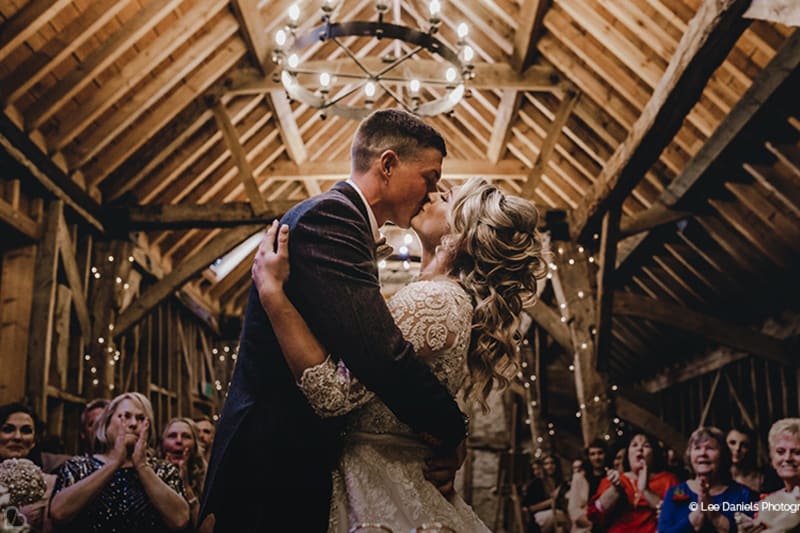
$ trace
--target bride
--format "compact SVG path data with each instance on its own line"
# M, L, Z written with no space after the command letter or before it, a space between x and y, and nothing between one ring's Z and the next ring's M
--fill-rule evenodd
M472 178L451 193L434 193L410 223L422 243L420 278L394 294L387 304L404 336L454 396L461 389L466 401L478 400L482 407L495 381L504 386L514 367L518 319L523 307L535 297L536 283L545 273L541 239L536 230L538 215L531 202L508 195L481 178ZM263 239L251 270L262 304L271 321L288 365L313 409L320 417L346 416L344 447L338 468L334 472L329 532L343 532L378 524L399 532L438 522L457 532L489 531L472 510L457 494L448 499L423 477L424 462L433 452L421 437L399 421L377 397L363 387L338 358L317 341L282 289L289 276L288 227L279 228L276 220Z

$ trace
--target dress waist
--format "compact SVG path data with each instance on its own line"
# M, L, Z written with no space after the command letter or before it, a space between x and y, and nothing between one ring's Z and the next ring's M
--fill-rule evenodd
M345 438L347 442L359 444L366 444L396 446L406 448L418 449L426 451L431 451L430 446L420 439L412 435L387 433L374 433L355 431L346 433Z

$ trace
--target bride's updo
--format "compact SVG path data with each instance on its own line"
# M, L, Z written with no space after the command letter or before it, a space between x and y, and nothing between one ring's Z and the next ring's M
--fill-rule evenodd
M467 364L470 375L464 390L464 399L476 399L484 409L495 378L501 387L508 385L508 374L515 368L514 357L518 346L517 329L523 308L534 303L536 296L537 280L545 277L546 263L542 256L542 240L537 230L538 212L531 202L516 196L508 195L482 178L474 177L465 182L454 194L448 220L451 232L442 243L450 259L450 274L459 280L473 300L474 307L470 348L467 358Z

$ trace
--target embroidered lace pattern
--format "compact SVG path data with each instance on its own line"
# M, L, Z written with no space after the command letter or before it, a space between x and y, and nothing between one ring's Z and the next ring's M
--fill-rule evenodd
M429 451L423 447L408 446L407 440L396 436L415 436L410 428L399 421L385 405L361 385L342 363L336 363L330 359L303 373L299 385L317 413L323 416L347 415L345 445L339 468L333 475L333 490L329 531L347 532L352 525L366 522L386 524L395 531L407 531L424 523L441 522L458 531L488 531L468 505L458 496L448 502L423 475L423 462ZM405 338L413 345L417 354L429 364L437 377L454 396L460 388L466 375L465 359L470 339L472 307L468 296L458 284L448 280L415 282L397 292L388 302L389 308ZM378 434L382 441L358 439L358 433Z

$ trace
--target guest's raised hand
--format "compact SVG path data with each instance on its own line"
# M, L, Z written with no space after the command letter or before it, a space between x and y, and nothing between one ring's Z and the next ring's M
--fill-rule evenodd
M107 433L116 433L113 448L108 452L107 456L110 462L114 464L118 467L122 465L128 458L128 450L126 441L127 433L121 419L121 415L112 416L107 429Z
M287 225L280 226L276 219L267 230L256 253L251 271L251 275L257 289L262 302L271 295L283 290L283 285L288 279L290 274L288 244L289 236L289 230Z
M621 482L620 472L616 469L608 469L606 473L606 477L613 486L619 486Z
M141 469L147 465L147 451L148 443L147 443L150 427L148 418L142 422L142 427L140 431L132 453L131 458L133 465L136 469Z
M649 475L646 461L642 458L642 465L638 473L637 486L640 492L644 492L647 488L648 484L648 479Z

